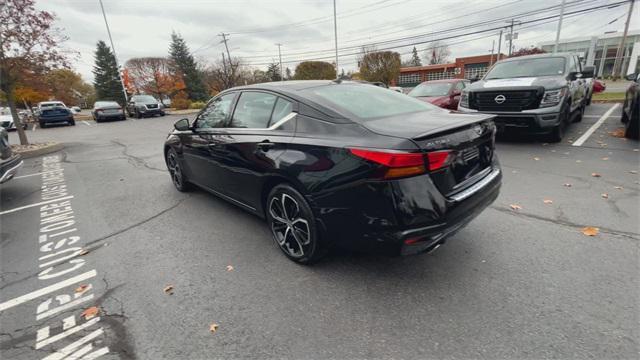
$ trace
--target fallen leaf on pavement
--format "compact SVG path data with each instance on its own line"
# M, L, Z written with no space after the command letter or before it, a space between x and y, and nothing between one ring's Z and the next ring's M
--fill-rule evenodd
M84 310L81 314L85 319L86 320L88 320L94 317L99 313L99 309L97 307L93 306L94 307L90 307Z
M593 177L601 177L601 176L599 173L595 173L595 172L590 175Z
M167 285L163 290L166 294L170 295L174 294L173 293L174 288L173 285Z
M541 159L538 157L534 157L533 160L538 161Z
M602 192L601 197L607 199L609 197L607 193L603 193Z
M76 287L75 292L78 293L82 293L86 291L89 286L84 284L81 284L77 289Z
M576 160L576 163L580 163L583 161L580 160Z
M552 204L553 202L553 201L549 199L546 199L542 201L546 204Z
M83 249L79 254L79 256L82 256L88 254L90 251L86 249Z
M620 138L624 138L625 130L624 128L619 128L611 132L609 132L609 136L610 135L614 137Z
M214 323L211 324L209 329L211 333L215 333L217 330L219 326L218 324Z
M606 161L610 159L608 157L604 157L603 156L602 160Z
M634 152L636 152L640 151L640 149L633 149Z
M513 210L520 210L523 208L519 205L515 204L511 204L510 207Z
M228 272L235 270L233 269L235 268L231 265L227 265L226 270Z
M630 170L629 173L633 174L637 174L639 172L636 170Z
M614 188L618 190L622 190L624 188L621 186L614 186Z
M586 227L582 229L582 233L585 235L590 236L594 236L598 234L599 232L599 228L595 227Z

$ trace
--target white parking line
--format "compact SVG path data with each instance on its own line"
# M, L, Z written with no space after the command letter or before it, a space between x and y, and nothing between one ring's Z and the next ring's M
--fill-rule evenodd
M37 203L32 204L0 212L0 215L3 215L11 213L29 208L34 207L40 206L46 204L59 201L64 200L70 199L74 197L73 195L69 195L69 196L62 197L54 199L44 201Z
M90 124L86 121L82 121L85 125L89 126L93 126Z
M620 104L616 103L606 112L601 116L599 120L594 124L578 139L571 146L581 146L602 124Z
M96 270L92 270L76 276L54 284L48 286L10 300L0 304L0 312L25 302L33 300L42 296L66 287L73 284L77 283L96 276L97 274Z
M35 125L34 123L32 130L32 132L35 132L37 127L36 123Z
M43 173L35 173L33 174L25 175L14 177L13 178L14 180L17 179L30 177L35 176L41 175Z

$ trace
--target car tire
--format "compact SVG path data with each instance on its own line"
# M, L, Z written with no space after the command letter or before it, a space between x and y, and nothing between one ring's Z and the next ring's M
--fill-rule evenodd
M41 129L47 128L46 127L46 123L43 121L39 121L39 125Z
M621 119L621 122L625 124L628 122L628 117L626 113L625 109L627 109L627 101L626 99L624 103L623 103Z
M553 129L549 135L548 141L552 143L556 143L561 142L563 137L564 137L565 129L569 120L570 112L569 108L569 104L566 104L564 109L562 113L562 118L559 124L555 127Z
M268 224L274 240L283 253L291 260L300 264L311 264L317 261L326 254L327 248L322 242L314 214L304 196L292 187L286 184L281 184L274 187L270 192L267 198L265 211Z
M586 100L586 106L590 106L592 101L592 93L591 93Z
M640 139L640 101L636 99L634 109L631 109L631 115L628 119L625 124L625 137L632 139Z
M166 163L173 183L177 190L181 192L186 192L190 190L191 186L183 172L177 153L174 149L169 149L166 154Z
M142 115L136 108L135 113L136 118L141 119L142 117Z
M69 120L69 126L75 126L76 125L75 120L71 120L70 122Z
M161 117L164 117L165 115L164 111L163 113L162 111L160 114Z
M581 122L583 119L586 107L587 106L585 102L584 104L582 104L578 111L577 115L574 117L572 122L577 123L577 122Z
M120 117L120 120L126 120L126 115L125 117L124 115Z

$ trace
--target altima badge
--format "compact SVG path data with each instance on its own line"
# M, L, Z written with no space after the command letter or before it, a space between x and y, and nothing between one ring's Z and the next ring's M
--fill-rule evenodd
M494 100L497 104L501 104L505 102L506 98L504 95L497 95L494 99Z

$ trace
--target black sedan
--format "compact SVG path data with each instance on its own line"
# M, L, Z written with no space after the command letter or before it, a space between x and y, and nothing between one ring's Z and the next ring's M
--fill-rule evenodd
M623 106L621 120L625 126L625 137L635 139L640 139L640 73L626 75L626 78L632 82L627 89L625 95L625 100Z
M93 108L92 113L93 118L96 122L100 122L104 120L117 119L125 121L126 117L122 107L118 103L114 101L96 101Z
M318 259L334 244L357 250L380 251L389 254L412 254L435 249L496 199L501 183L501 172L494 150L495 127L491 115L472 115L452 113L404 95L374 86L341 81L290 81L247 86L226 90L208 102L191 125L187 119L179 120L165 142L165 159L175 187L182 192L196 185L267 220L274 239L286 256L299 263L310 263Z

